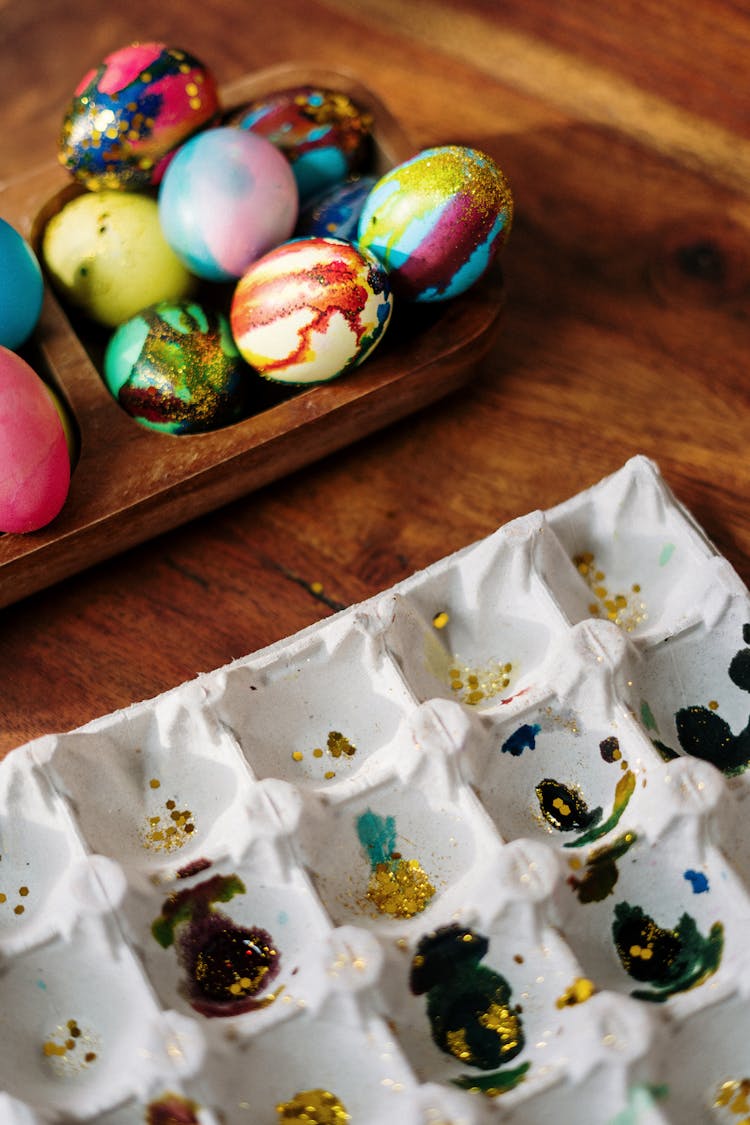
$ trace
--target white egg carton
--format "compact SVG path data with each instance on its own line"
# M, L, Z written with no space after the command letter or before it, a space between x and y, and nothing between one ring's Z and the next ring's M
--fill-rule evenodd
M94 1122L104 1125L272 1125L290 1121L364 1125L474 1125L498 1120L530 1125L742 1122L750 1112L750 946L750 835L741 824L750 791L750 594L646 460L636 456L617 473L556 508L522 517L369 601L159 697L14 751L0 766L0 1022L0 1121L12 1125Z

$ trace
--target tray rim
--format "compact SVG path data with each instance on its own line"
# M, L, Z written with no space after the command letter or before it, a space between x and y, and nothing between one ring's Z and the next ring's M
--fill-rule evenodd
M504 303L504 286L497 266L467 294L433 307L408 310L424 322L414 335L389 340L357 370L341 378L303 390L228 427L197 435L169 435L147 430L125 414L109 394L93 362L50 285L46 283L42 317L29 345L20 351L40 357L35 366L62 399L71 414L80 440L69 496L59 516L45 528L27 535L0 533L0 604L1 608L304 467L447 395L467 382L494 341ZM384 103L351 72L290 62L256 71L220 87L223 114L258 96L296 85L319 83L344 91L373 113L377 165L386 167L407 158L418 150ZM0 212L36 245L42 216L58 198L78 192L66 172L51 161L49 166L0 186ZM118 460L128 465L128 479L122 487L114 480Z

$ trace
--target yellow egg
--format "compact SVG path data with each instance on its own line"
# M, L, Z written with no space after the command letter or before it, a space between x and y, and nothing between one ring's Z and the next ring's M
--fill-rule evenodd
M156 201L149 196L112 191L86 192L72 199L47 223L42 240L42 257L53 284L64 299L82 310L94 320L111 327L117 326L148 305L189 295L194 286L194 278L166 242L161 230Z

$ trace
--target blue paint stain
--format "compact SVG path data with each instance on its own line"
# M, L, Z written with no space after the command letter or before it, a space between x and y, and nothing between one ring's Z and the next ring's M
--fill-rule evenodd
M709 891L709 883L706 875L700 872L690 869L684 872L684 878L691 883L693 893L698 894Z
M36 983L38 988L39 988L44 991L48 990L47 989L47 985L43 980L39 979Z
M278 915L277 920L279 925L284 925L289 921L289 917L286 911L280 911Z
M525 749L534 749L536 745L536 736L541 732L541 726L538 724L523 724L506 739L501 748L502 753L509 753L514 756L520 756Z

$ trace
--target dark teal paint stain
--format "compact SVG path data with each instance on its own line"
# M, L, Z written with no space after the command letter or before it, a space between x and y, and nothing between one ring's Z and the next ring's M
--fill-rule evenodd
M358 837L362 847L366 850L373 871L380 864L389 863L396 849L396 833L395 818L391 816L382 817L368 809L365 813L358 817L356 824Z
M509 1089L521 1082L530 1064L522 1065L511 1070L493 1070L518 1057L525 1045L522 1022L517 1009L511 1005L511 989L506 979L496 971L480 963L489 950L489 939L471 929L454 924L441 927L420 939L412 963L409 985L413 995L427 995L427 1012L433 1041L440 1050L466 1064L493 1073L479 1077L462 1076L454 1082L463 1088L480 1088L487 1093ZM503 1018L498 1021L498 1012L503 1012Z
M513 756L521 756L525 749L535 749L536 743L536 737L541 731L541 726L538 724L523 724L506 739L501 748L502 753L509 753Z
M728 776L735 776L744 772L750 764L750 715L744 728L735 734L727 722L717 712L702 706L695 705L679 710L674 717L679 741L684 753L711 763ZM750 647L737 651L729 664L728 673L730 680L741 690L750 692ZM745 645L750 645L750 624L744 624L742 634Z

